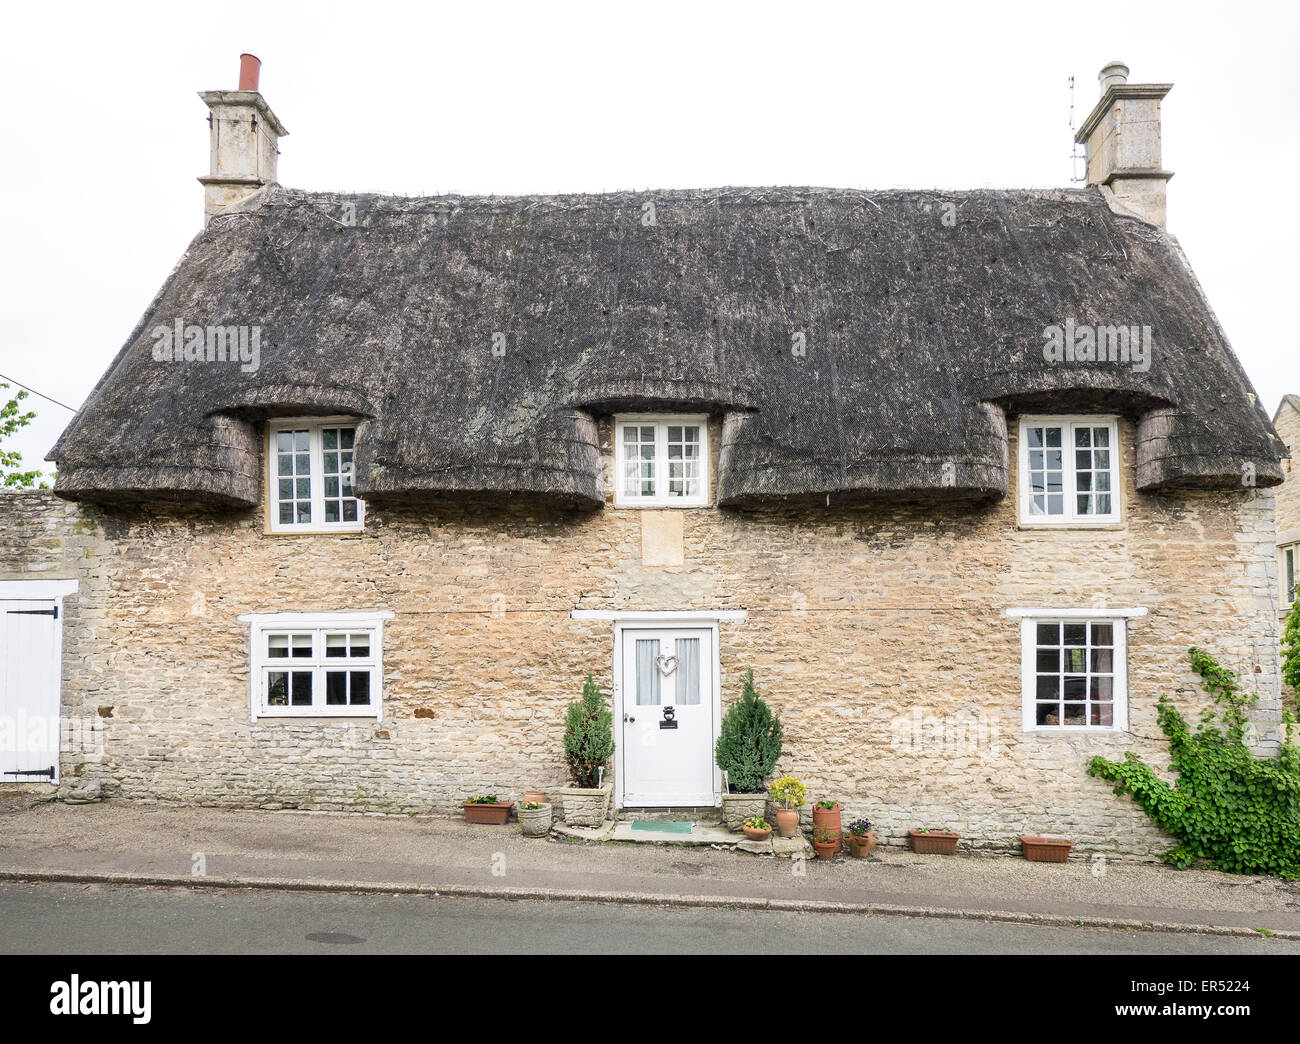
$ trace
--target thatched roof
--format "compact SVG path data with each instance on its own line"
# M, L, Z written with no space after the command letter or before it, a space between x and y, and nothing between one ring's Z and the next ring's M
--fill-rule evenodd
M53 452L61 495L88 499L175 498L244 505L259 502L258 421L270 415L343 413L366 418L358 433L357 488L367 499L415 499L462 492L531 494L579 505L603 503L595 417L624 408L706 411L725 418L718 494L725 505L805 497L994 497L1007 490L1006 415L1028 409L1113 409L1139 420L1138 485L1149 490L1187 486L1241 488L1243 464L1253 463L1261 486L1280 482L1280 444L1177 245L1158 228L1113 214L1097 190L866 193L823 189L735 189L515 198L338 196L272 187L212 222L196 239ZM1043 328L1066 321L1152 326L1155 358L1146 373L1122 363L1052 364L1043 359ZM192 325L261 326L260 369L251 374L232 364L156 362L152 331L179 318ZM791 351L802 334L807 354Z

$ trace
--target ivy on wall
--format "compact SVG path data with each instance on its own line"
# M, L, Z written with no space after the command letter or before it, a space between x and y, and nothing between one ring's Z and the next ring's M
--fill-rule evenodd
M1291 741L1295 717L1286 711L1286 739L1277 758L1256 757L1247 743L1248 709L1259 697L1242 691L1239 678L1202 649L1189 649L1192 665L1215 702L1204 710L1195 731L1165 695L1159 700L1158 723L1168 739L1176 781L1171 787L1130 751L1120 763L1097 756L1089 762L1088 773L1115 783L1115 794L1130 794L1155 822L1180 840L1180 844L1163 855L1165 860L1182 869L1203 858L1226 872L1274 875L1291 881L1300 876L1300 749Z

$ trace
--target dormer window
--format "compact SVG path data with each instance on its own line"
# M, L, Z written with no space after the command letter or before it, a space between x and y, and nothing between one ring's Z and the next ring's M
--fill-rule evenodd
M1116 419L1108 417L1023 417L1020 422L1019 471L1020 497L1020 520L1022 524L1084 525L1120 522L1120 508L1118 436Z
M354 493L355 420L350 419L277 421L269 426L268 463L268 482L270 506L270 529L274 532L316 532L361 531L364 520L364 504Z
M708 475L707 418L703 416L658 416L627 415L615 417L614 444L617 481L615 503L620 506L677 507L702 506L708 503Z

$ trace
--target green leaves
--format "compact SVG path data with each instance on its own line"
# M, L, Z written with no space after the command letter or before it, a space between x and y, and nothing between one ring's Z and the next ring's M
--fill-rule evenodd
M570 704L567 711L564 743L566 759L574 782L579 787L590 788L598 786L599 774L598 769L605 766L614 751L612 713L606 705L605 699L589 672L580 700Z
M1154 821L1182 842L1162 858L1181 869L1202 858L1226 872L1269 874L1290 880L1300 877L1300 750L1288 740L1276 758L1256 758L1246 743L1247 710L1259 697L1241 691L1239 679L1201 649L1189 649L1192 663L1219 710L1203 712L1196 732L1165 695L1159 699L1158 722L1170 743L1171 768L1179 777L1172 788L1130 751L1121 763L1094 756L1088 764L1088 773L1115 783L1115 794L1130 794Z
M730 707L722 720L718 740L715 747L716 764L727 773L728 781L735 791L743 793L761 793L773 771L782 751L783 731L779 717L775 716L754 687L752 668L746 675L741 699Z
M21 412L19 405L29 394L21 389L15 397L0 405L0 486L11 488L29 488L35 486L41 478L41 470L16 471L22 464L21 453L4 449L2 444L5 439L29 424L36 416L34 412ZM8 390L10 385L0 381L0 390ZM48 488L42 482L40 488Z

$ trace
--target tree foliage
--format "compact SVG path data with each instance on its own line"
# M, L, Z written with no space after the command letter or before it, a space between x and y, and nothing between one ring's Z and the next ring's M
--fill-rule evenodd
M759 793L763 791L782 751L783 735L780 719L773 714L754 686L753 673L752 668L746 674L741 699L730 707L722 720L715 750L716 764L727 773L728 782L737 793Z
M20 390L0 408L0 484L7 488L30 488L38 485L42 488L49 488L41 479L40 469L22 471L22 457L19 452L5 448L4 443L19 430L29 424L36 416L34 412L21 410L21 403L29 394L24 390ZM0 381L0 391L9 391L10 385Z
M1163 857L1181 869L1202 858L1226 872L1274 875L1291 881L1300 875L1300 749L1291 742L1294 717L1286 712L1286 739L1277 758L1258 757L1249 749L1248 709L1259 697L1242 691L1239 678L1201 649L1189 649L1192 665L1216 704L1204 710L1195 732L1166 695L1159 700L1158 723L1168 739L1176 781L1171 787L1130 751L1120 763L1097 756L1089 762L1088 773L1115 783L1116 794L1129 793L1155 822L1181 841Z
M589 672L580 699L570 704L567 711L564 744L566 758L571 776L576 786L586 788L597 787L600 776L598 770L606 765L614 750L612 715L600 690Z

